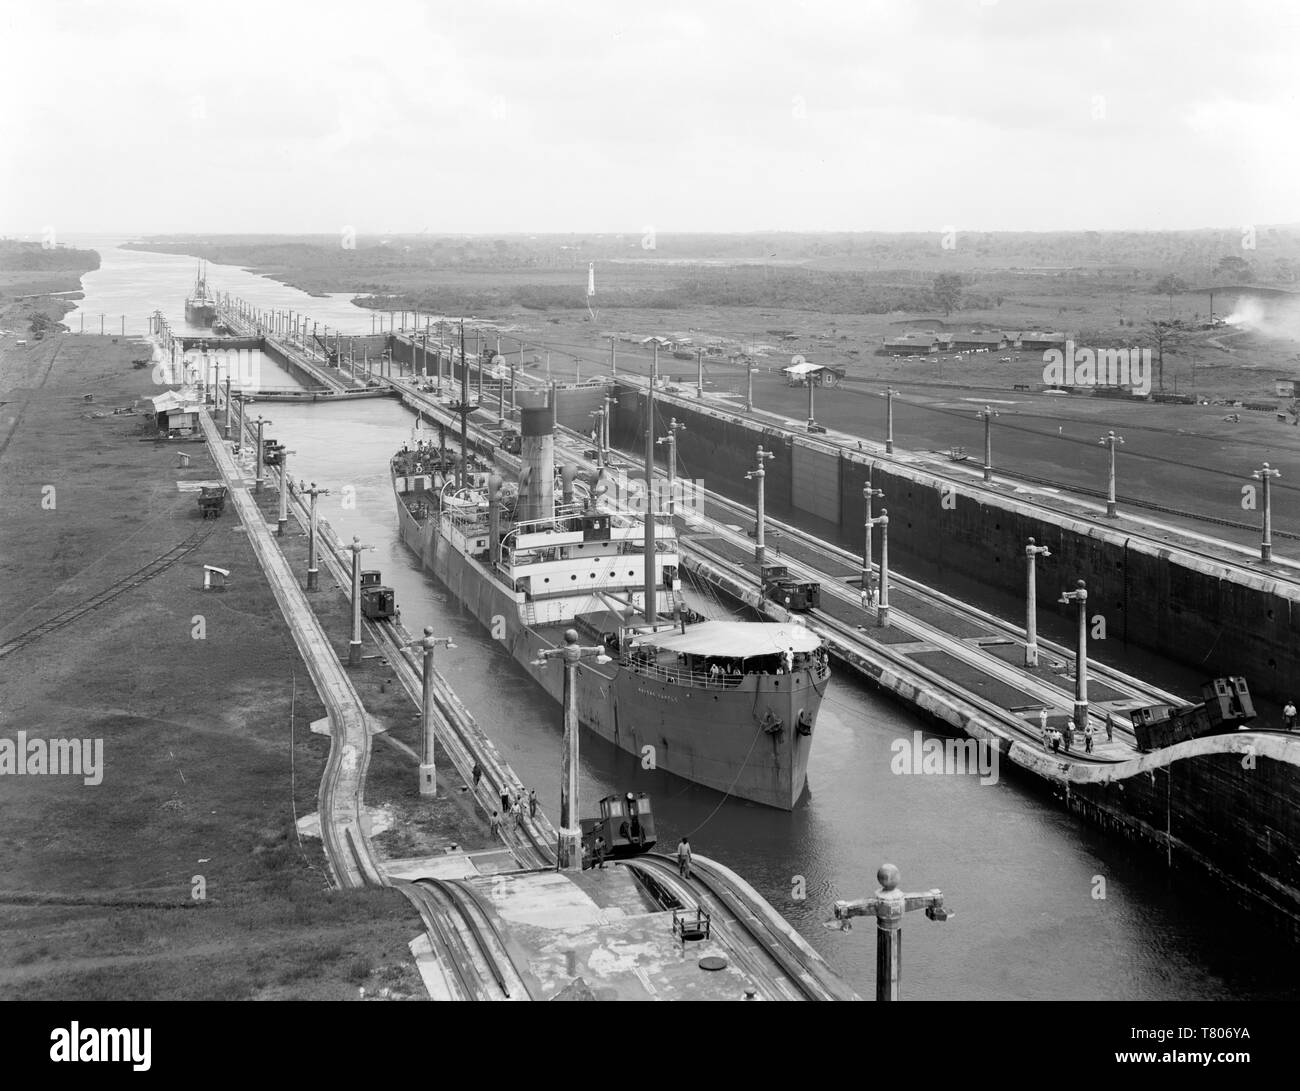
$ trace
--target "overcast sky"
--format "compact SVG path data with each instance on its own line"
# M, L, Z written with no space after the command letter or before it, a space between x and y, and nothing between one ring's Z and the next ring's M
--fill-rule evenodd
M1293 0L847 0L843 2L479 0L421 3L410 0L214 0L2 0L0 24L6 52L0 75L0 232L212 232L592 232L790 230L943 230L1163 228L1300 222L1300 4Z

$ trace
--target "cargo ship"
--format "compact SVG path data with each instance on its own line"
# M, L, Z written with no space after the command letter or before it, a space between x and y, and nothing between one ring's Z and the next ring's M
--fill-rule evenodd
M193 292L185 301L185 317L188 325L207 328L213 326L217 313L217 299L209 294L206 279L206 262L200 262Z
M585 659L576 666L576 707L580 725L658 768L737 798L791 811L804 793L815 722L830 675L827 653L819 637L800 624L707 620L691 614L681 596L678 540L671 515L630 510L612 500L604 476L577 483L571 467L564 467L557 487L554 452L554 405L543 391L521 396L519 484L507 487L488 462L468 451L463 428L460 454L448 453L445 440L404 446L392 459L392 479L403 541L556 701L563 701L564 667L538 653L562 645L571 629L582 643L603 648L607 662Z

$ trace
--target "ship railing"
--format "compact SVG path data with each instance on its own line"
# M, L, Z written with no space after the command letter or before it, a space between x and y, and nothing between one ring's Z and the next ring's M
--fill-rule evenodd
M706 689L717 689L738 688L744 680L745 675L712 674L702 671L694 671L683 668L666 666L650 661L635 659L624 659L623 663L632 673L641 675L650 679L688 687Z

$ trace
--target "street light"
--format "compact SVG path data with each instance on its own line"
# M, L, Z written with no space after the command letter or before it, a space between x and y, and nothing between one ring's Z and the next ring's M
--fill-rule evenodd
M1112 430L1098 440L1099 445L1108 446L1110 454L1109 479L1107 505L1107 516L1111 518L1117 518L1116 478L1116 446L1124 443L1123 437L1117 436Z
M753 378L755 367L752 360L746 359L747 382L745 408L746 412L752 412L754 407L753 404Z
M901 999L901 926L905 912L924 908L928 920L946 922L953 914L943 906L943 893L937 888L925 893L904 893L897 889L900 877L898 868L892 864L884 864L878 869L877 878L880 885L872 899L837 900L834 909L834 922L827 922L827 926L845 931L851 930L851 918L855 916L875 916L877 923L877 1001L896 1001Z
M890 387L887 387L886 394L886 453L892 454L894 449L893 424L893 413L892 404L893 398L899 393Z
M604 425L606 409L602 407L592 411L588 414L595 422L594 434L597 447L597 458L599 466L604 466L606 461L604 439L605 429Z
M884 497L884 492L872 486L874 463L870 463L867 470L867 482L863 489L863 495L865 506L864 531L864 547L861 586L863 608L867 605L873 568L872 553L872 533L873 525L872 508L874 499Z
M1059 600L1059 604L1078 603L1078 632L1076 654L1076 681L1074 707L1074 724L1081 730L1086 730L1088 713L1087 680L1087 593L1085 581L1081 579L1077 581L1077 591L1063 591Z
M276 536L281 538L285 537L285 529L288 518L287 495L287 486L289 478L288 471L288 456L297 452L282 449L280 468L279 508L278 512Z
M255 456L255 492L260 494L262 488L264 472L263 463L263 433L264 427L273 423L272 421L262 418L260 413L255 422L257 430L257 438Z
M450 637L433 637L433 627L426 625L421 638L408 642L404 646L410 648L420 647L423 651L422 694L422 747L419 768L419 791L422 796L437 796L435 760L435 719L433 694L434 650L439 644L454 650L457 646Z
M594 658L595 663L603 665L612 661L601 646L584 647L579 645L577 631L569 628L564 635L565 644L561 647L540 651L531 665L539 667L554 659L562 659L564 667L563 704L565 745L562 754L562 771L559 851L557 855L557 869L581 872L582 866L581 831L578 810L579 728L576 701L576 677L579 660Z
M1040 556L1046 559L1052 555L1048 547L1035 545L1035 539L1030 537L1025 549L1027 561L1027 602L1025 658L1024 662L1027 667L1038 666L1038 649L1036 639L1036 558Z
M887 509L882 508L880 516L870 520L870 524L881 527L881 544L880 579L879 595L877 605L877 627L889 627L889 603L888 599L889 583L888 540L888 526L889 522Z
M765 559L764 533L765 525L765 477L764 462L775 457L774 452L766 451L759 445L756 453L757 465L755 470L745 473L746 480L757 480L757 496L755 542L755 560L760 568L760 585L761 583L761 568Z
M675 492L677 453L677 432L685 429L685 425L674 418L670 419L667 435L656 440L657 444L668 444L668 486L669 490L668 509L671 518L675 518Z
M359 666L361 662L360 558L361 551L374 550L376 546L362 545L355 535L351 543L347 548L352 551L352 632L349 647L348 666Z
M1263 504L1263 522L1261 546L1261 562L1266 563L1271 562L1271 498L1270 479L1281 476L1280 471L1270 468L1269 463L1265 462L1260 470L1253 471L1251 476L1262 482Z
M316 590L318 586L318 571L316 560L317 529L318 525L317 514L317 497L321 495L329 495L329 489L320 489L313 480L311 487L307 492L310 497L310 516L309 547L307 581L307 590Z
M982 411L977 412L976 416L984 420L985 428L985 454L983 470L983 479L986 483L992 480L991 444L991 429L992 419L1000 415L999 412L986 405Z

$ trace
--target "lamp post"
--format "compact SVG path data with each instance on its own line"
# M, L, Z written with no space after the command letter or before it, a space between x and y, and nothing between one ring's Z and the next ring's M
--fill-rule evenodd
M703 399L703 384L704 380L703 375L703 364L702 360L703 354L703 349L697 349L696 364L697 362L697 398Z
M1252 471L1252 478L1262 481L1263 507L1263 519L1261 549L1260 555L1262 563L1270 563L1272 547L1271 542L1271 495L1270 482L1272 478L1281 476L1279 471L1270 468L1269 463L1265 462L1260 470Z
M881 550L879 594L877 604L877 626L883 628L889 625L889 602L888 597L889 585L888 538L888 518L887 509L882 508L880 516L870 520L870 524L881 528Z
M1109 478L1107 498L1107 517L1112 518L1117 518L1116 477L1116 446L1124 443L1123 437L1117 436L1112 430L1098 440L1099 445L1108 446L1110 455L1109 466Z
M1078 580L1076 591L1063 591L1058 603L1065 604L1075 602L1078 607L1078 632L1076 654L1076 681L1074 707L1074 722L1077 728L1083 731L1086 727L1088 714L1087 679L1087 594L1085 580Z
M867 603L873 570L872 549L872 533L874 522L872 515L873 499L884 497L884 491L873 487L872 482L874 463L870 463L867 472L867 482L863 489L863 495L865 506L864 529L864 547L861 586L864 608Z
M892 454L894 449L893 424L893 416L892 401L898 392L887 386L886 395L886 453Z
M318 521L317 516L317 497L321 495L329 495L329 489L320 489L313 480L308 491L310 498L310 513L309 548L307 578L307 591L316 590L318 586L318 570L316 559Z
M752 413L753 409L753 380L754 366L752 360L746 360L747 382L746 391L745 410Z
M851 918L855 916L875 916L877 923L877 1001L901 1001L901 961L902 939L901 926L905 912L924 908L927 919L940 922L948 920L953 914L943 906L943 893L937 888L925 893L905 893L897 889L900 877L897 866L887 863L878 868L877 879L880 885L873 898L835 901L834 922L827 925L847 932L851 927Z
M598 466L602 467L606 464L604 440L604 425L605 409L601 407L592 411L588 414L595 422L594 432L596 445Z
M361 661L360 556L363 551L376 549L375 547L361 544L358 537L354 536L348 548L352 554L352 631L349 645L348 666L359 666Z
M992 461L991 430L992 420L1001 414L987 405L981 411L977 412L976 416L984 421L985 441L985 453L983 471L983 479L986 483L992 480Z
M764 531L765 527L765 477L764 462L775 457L774 452L765 451L760 445L757 449L756 456L757 462L756 469L746 473L746 480L757 480L757 494L755 544L755 560L760 568L760 584L761 582L761 568L765 559Z
M808 411L807 430L811 432L815 430L816 426L814 411L814 395L816 384L812 372L804 376L808 391Z
M668 507L670 518L675 518L675 510L677 447L677 432L685 429L685 425L674 418L670 419L668 427L668 435L658 438L657 444L668 444Z
M260 494L262 487L264 474L263 457L263 431L265 426L269 425L274 422L262 418L260 413L255 422L257 430L257 438L255 456L255 492Z
M1051 556L1049 547L1035 545L1035 539L1030 537L1024 552L1027 560L1027 605L1026 624L1025 667L1038 666L1038 649L1036 639L1036 558L1040 556L1046 559Z
M435 758L436 737L434 701L433 696L434 650L439 644L453 650L458 646L448 637L433 637L433 627L425 626L422 637L405 644L409 648L419 648L423 649L422 676L422 745L419 768L419 792L421 796L437 797Z
M565 644L561 647L540 651L532 665L543 666L551 659L562 659L564 666L563 704L565 743L562 754L562 771L559 851L557 855L557 869L580 872L582 867L581 831L578 810L579 727L576 703L576 678L579 661L593 658L598 665L611 662L601 646L585 647L578 645L578 633L572 628L564 633Z
M279 491L279 507L278 511L276 536L281 538L285 537L285 530L288 518L287 489L289 477L288 470L288 456L297 452L282 449L281 454Z
M231 428L231 378L228 371L225 380L226 392L225 390L224 423L224 439L229 440Z

